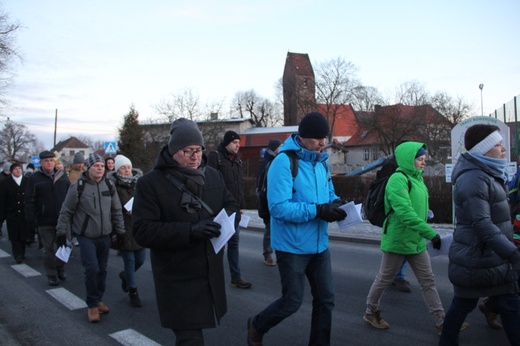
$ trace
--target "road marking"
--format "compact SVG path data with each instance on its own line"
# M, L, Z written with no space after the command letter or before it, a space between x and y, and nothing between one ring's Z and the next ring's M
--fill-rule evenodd
M11 265L12 268L23 276L25 277L29 277L38 276L42 274L25 264L14 264L16 265Z
M0 258L10 257L11 255L8 253L0 249Z
M64 305L71 310L74 310L83 308L87 308L86 303L81 299L64 288L58 288L54 289L50 289L45 291L59 302Z
M132 329L127 329L113 333L108 335L113 338L123 345L128 346L161 346L157 343L143 335Z

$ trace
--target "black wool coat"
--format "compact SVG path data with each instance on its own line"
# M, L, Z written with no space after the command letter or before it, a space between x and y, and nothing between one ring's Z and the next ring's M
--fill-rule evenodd
M149 248L156 293L156 298L162 327L177 329L201 329L215 327L215 318L218 323L227 311L223 262L223 249L216 255L210 240L192 241L190 237L191 227L201 220L214 218L202 207L197 213L189 213L180 206L181 192L166 179L163 171L174 171L175 164L166 147L162 151L154 169L138 179L132 214L134 237L141 246ZM202 193L202 199L216 214L225 208L228 214L239 211L237 203L226 187L221 174L213 168L205 166L204 171L205 181Z
M28 236L28 224L26 221L24 204L25 198L25 192L27 184L27 178L22 177L21 184L19 185L15 182L13 178L10 176L0 182L0 221L6 221L9 240L14 241L25 242Z

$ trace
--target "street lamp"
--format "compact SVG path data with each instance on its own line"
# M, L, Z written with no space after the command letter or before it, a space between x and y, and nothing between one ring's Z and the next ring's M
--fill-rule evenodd
M479 88L481 92L481 114L483 117L483 102L482 91L484 86L485 85L481 83L479 86Z

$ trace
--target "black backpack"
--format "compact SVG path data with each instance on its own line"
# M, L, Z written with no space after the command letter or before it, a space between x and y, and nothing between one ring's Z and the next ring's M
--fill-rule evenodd
M380 177L371 183L368 193L363 204L365 218L373 225L382 227L386 219L393 210L391 210L387 213L385 213L384 202L385 191L388 181L392 174L396 173L400 173L406 176L408 184L408 192L410 193L412 186L410 179L404 171L395 171L395 167L393 172L387 172L386 175Z

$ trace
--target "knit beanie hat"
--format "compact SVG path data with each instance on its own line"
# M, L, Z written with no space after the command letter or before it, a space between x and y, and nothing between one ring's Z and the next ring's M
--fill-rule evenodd
M10 165L9 171L12 172L15 168L19 167L23 167L18 163L14 163Z
M271 139L268 144L268 149L274 152L282 143L283 142L278 139Z
M29 163L26 167L26 169L33 169L34 171L35 167L32 163Z
M130 160L126 156L122 155L117 155L115 158L115 171L117 172L121 166L127 165L131 167L132 167L132 164Z
M182 148L192 145L198 145L202 146L203 151L205 149L203 136L196 123L188 119L184 118L179 118L172 123L168 145L169 153L173 155L175 153Z
M327 137L330 131L328 122L322 114L318 112L311 112L304 116L299 125L298 132L300 137L305 138L321 139Z
M233 141L237 139L240 140L240 136L235 132L230 130L231 131L227 131L224 136L223 143L222 141L223 146L226 146Z
M102 157L98 154L94 153L90 153L86 161L86 165L88 169L94 164L97 162L101 162L104 164L105 162Z
M472 154L478 154L483 155L491 149L498 143L503 140L503 139L499 132L499 128L495 125L481 124L477 124L467 128L464 138L465 149Z
M423 147L421 147L418 151L415 157L416 158L420 157L421 156L426 155L427 153L426 149Z
M77 152L79 153L76 153L73 160L73 164L77 164L86 162L85 161L84 156L81 152Z
M2 171L9 171L10 169L10 164L9 162L5 162L3 165Z
M53 152L46 150L44 151L42 151L39 155L40 160L47 158L55 158L55 154Z

